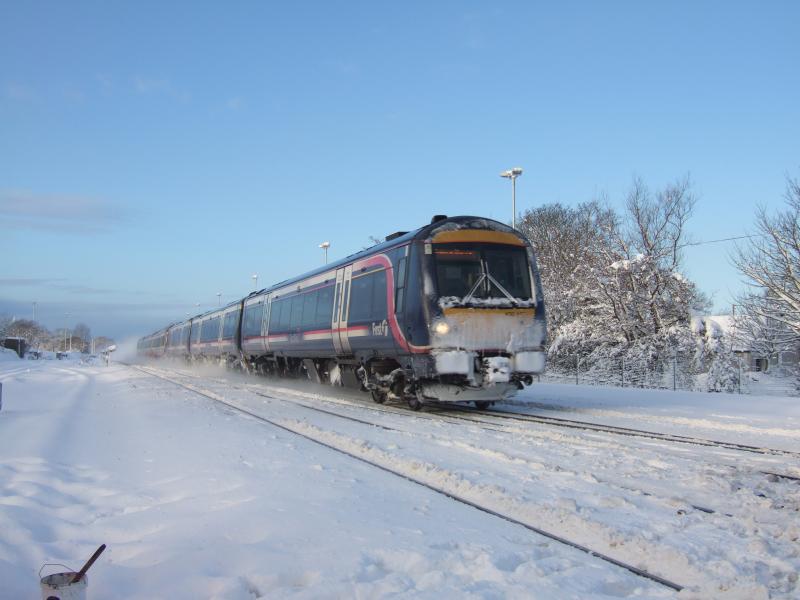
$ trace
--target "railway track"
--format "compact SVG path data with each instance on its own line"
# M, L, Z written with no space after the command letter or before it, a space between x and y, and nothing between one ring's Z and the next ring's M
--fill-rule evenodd
M161 379L223 405L235 411L274 427L391 474L484 513L522 527L530 531L604 561L638 576L678 592L682 590L684 586L651 572L635 566L557 534L526 522L507 513L488 506L418 477L413 476L397 469L346 449L322 435L315 435L314 429L303 429L286 422L282 422L239 405L212 391L206 390L154 371L148 368L135 365L128 366L148 375ZM394 428L311 406L298 403L308 409L372 426L395 430ZM275 400L279 399L268 395L247 390L260 396Z
M447 408L454 412L463 412L467 414L480 416L550 425L560 427L613 434L634 437L647 438L662 441L721 448L766 455L788 456L800 459L800 452L769 448L674 434L667 434L650 431L562 418L532 415L525 413L517 413L493 410L478 411L470 408L454 405Z
M531 423L561 428L587 431L638 438L650 439L662 442L696 445L770 456L785 456L800 459L800 452L769 448L674 434L666 434L650 431L555 417L550 417L495 410L477 410L471 407L449 404L431 404L425 412L410 411L402 402L378 405L368 401L352 400L331 397L321 398L317 395L288 388L277 388L278 393L309 397L314 400L368 410L380 413L392 413L406 416L410 414L417 418L429 418L428 415L455 421L470 422L489 430L507 433L506 423ZM800 476L757 468L755 471L763 475L796 482L800 482ZM276 398L259 390L260 385L246 384L234 387L265 397ZM179 376L203 379L209 378L197 374L177 371ZM211 378L216 382L232 387L231 381L224 378ZM380 424L370 423L380 428ZM335 416L343 416L336 412ZM302 404L308 408L314 407Z

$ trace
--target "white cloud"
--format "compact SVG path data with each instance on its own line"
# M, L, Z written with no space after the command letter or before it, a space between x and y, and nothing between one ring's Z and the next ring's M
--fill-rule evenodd
M0 191L0 220L11 226L65 233L101 233L118 226L124 217L120 208L105 200L79 196L45 195L16 191Z

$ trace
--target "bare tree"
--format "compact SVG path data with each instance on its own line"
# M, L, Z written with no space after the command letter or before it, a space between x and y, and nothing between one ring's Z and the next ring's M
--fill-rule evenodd
M734 343L753 352L759 357L768 359L767 368L771 367L782 353L796 350L800 342L800 336L783 322L765 316L771 309L771 301L766 292L761 294L750 294L739 299L741 312L734 317L734 330L733 339Z
M6 337L8 329L12 322L12 319L9 317L4 315L0 317L0 337Z
M30 347L37 348L45 341L48 335L47 330L34 321L26 319L19 319L12 322L7 326L5 336L20 337L25 339Z
M686 226L695 203L687 178L652 194L641 180L636 179L626 199L625 211L619 214L600 201L583 204L574 209L554 203L523 214L519 227L531 240L536 250L544 290L550 336L549 353L551 364L574 368L578 356L605 369L615 361L645 363L672 355L676 348L691 354L695 345L690 332L690 309L703 309L708 303L692 282L682 275L682 248L686 243Z
M530 239L535 249L547 308L548 331L555 332L563 325L573 320L593 303L589 273L599 266L598 261L602 253L601 249L605 244L604 233L617 218L612 211L596 202L589 202L572 209L556 203L525 211L517 228Z
M737 247L730 259L753 289L752 293L743 295L739 300L752 319L760 319L765 322L782 324L796 335L800 335L800 181L788 179L785 197L786 209L772 216L762 206L756 213L756 235L752 237L747 245Z
M686 225L692 213L696 201L690 190L690 181L686 178L666 187L653 195L639 178L635 180L626 200L626 211L622 226L609 232L613 262L609 263L616 275L601 282L601 287L614 307L619 320L625 324L626 335L633 339L654 333L659 333L676 324L689 322L689 308L705 302L695 287L682 276L682 249L686 242Z
M72 332L73 346L78 348L83 352L88 352L91 338L91 332L89 326L83 323L77 323Z

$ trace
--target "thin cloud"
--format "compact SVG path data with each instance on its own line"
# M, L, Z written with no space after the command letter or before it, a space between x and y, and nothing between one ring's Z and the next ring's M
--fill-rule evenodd
M120 290L116 290L104 288L95 288L90 286L74 284L64 284L52 283L49 287L59 290L74 294L83 295L98 295L118 293Z
M145 96L156 95L162 95L184 103L188 102L191 98L189 93L174 86L170 80L161 78L152 78L138 75L133 78L133 86L137 94Z
M5 286L42 286L50 284L57 281L65 281L65 279L52 279L30 278L2 278L0 281L0 285Z
M19 102L34 103L39 101L39 96L32 87L16 82L8 82L3 87L2 95L5 99Z
M244 108L245 104L244 100L240 97L236 96L238 97L233 97L229 98L225 104L226 109L233 111L238 111Z
M118 207L107 201L89 197L56 195L46 195L14 191L0 191L0 220L13 227L72 234L97 233L107 232L118 226L123 220L123 215Z
M116 290L105 288L98 288L81 284L71 283L65 278L2 278L0 281L0 286L7 287L31 287L51 289L79 295L94 295L120 293L128 293L120 290Z

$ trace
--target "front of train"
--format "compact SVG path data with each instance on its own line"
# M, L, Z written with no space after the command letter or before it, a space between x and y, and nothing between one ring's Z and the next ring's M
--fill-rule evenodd
M544 305L535 255L528 240L510 227L496 221L472 217L456 217L431 224L423 241L422 267L431 363L437 376L422 381L418 387L420 401L473 402L480 407L511 397L545 369L544 347L546 335Z

